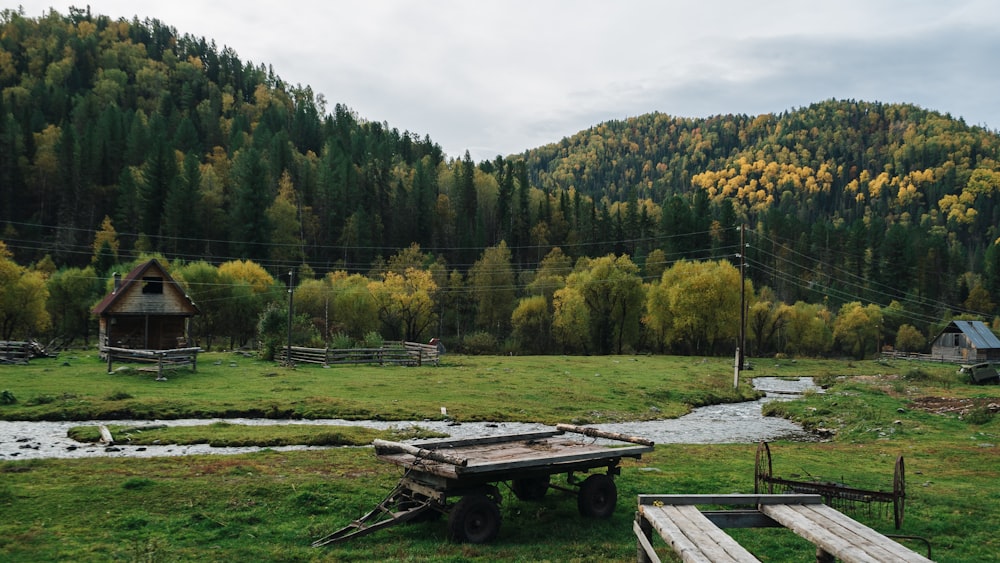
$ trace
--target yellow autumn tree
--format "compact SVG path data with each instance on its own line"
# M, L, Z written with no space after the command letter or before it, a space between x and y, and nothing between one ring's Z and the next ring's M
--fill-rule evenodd
M386 273L382 281L370 281L368 287L375 304L378 317L384 330L383 335L392 340L423 341L424 334L436 318L434 301L432 297L437 288L430 271L408 268L403 275L390 271Z
M287 170L282 173L278 183L279 191L274 201L266 211L271 230L270 258L275 262L287 264L300 264L304 259L302 232L302 226L298 216L297 198L290 174Z
M97 272L102 273L106 272L107 268L118 261L118 253L120 245L115 229L109 216L105 216L103 220L99 231L96 232L92 246L93 253L91 263L94 264Z
M274 288L276 281L262 266L250 260L236 260L223 263L219 267L219 274L231 280L245 283L251 288L254 293L266 293Z

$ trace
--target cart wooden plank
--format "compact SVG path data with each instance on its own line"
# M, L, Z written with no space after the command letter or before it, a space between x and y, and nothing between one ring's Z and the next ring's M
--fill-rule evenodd
M576 462L614 461L623 457L638 457L653 450L652 446L629 444L621 446L610 444L600 444L562 436L553 436L544 438L532 437L528 439L473 443L444 450L431 443L413 444L423 450L445 453L454 460L463 460L464 464L446 463L404 452L383 450L377 453L378 458L407 468L413 468L442 477L456 479L463 475L484 474L514 470L555 467Z

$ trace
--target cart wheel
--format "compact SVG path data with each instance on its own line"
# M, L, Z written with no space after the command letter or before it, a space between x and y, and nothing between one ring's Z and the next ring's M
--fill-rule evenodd
M583 481L578 492L578 508L581 515L585 517L600 518L608 518L613 514L617 500L617 489L613 480L609 475L601 474L594 474Z
M463 497L450 511L448 523L448 536L451 541L462 543L486 543L494 539L499 531L501 520L500 508L484 494L474 494Z
M524 501L534 501L541 500L545 495L549 487L550 476L546 475L544 476L523 478L519 479L514 479L511 486L512 490L517 498Z
M758 446L755 458L755 471L754 494L773 494L773 486L770 481L772 474L772 467L771 456L768 444L764 441L760 441Z

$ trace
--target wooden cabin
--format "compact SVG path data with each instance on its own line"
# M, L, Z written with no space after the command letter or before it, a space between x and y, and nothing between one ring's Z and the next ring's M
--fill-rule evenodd
M936 358L968 364L973 364L985 362L1000 362L1000 339L990 329L986 324L980 321L960 321L951 321L933 341L931 355Z
M201 312L176 281L172 279L160 263L153 259L135 268L123 279L115 273L114 289L94 308L93 313L99 317L100 347L102 351L108 347L147 350L166 350L188 347L190 319Z

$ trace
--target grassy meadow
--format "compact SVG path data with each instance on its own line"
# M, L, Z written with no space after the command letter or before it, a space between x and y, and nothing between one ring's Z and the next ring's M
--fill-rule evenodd
M553 490L539 502L519 501L505 486L500 536L487 545L463 545L446 542L444 520L401 525L336 546L314 549L309 544L373 508L399 480L400 469L377 461L369 448L162 458L0 461L0 561L373 561L633 561L636 555L631 523L638 493L752 493L755 444L709 445L664 445L639 460L626 460L618 479L619 506L610 521L581 519L571 496ZM439 367L281 367L236 355L204 354L197 371L179 370L160 383L149 373L126 371L110 374L98 358L81 353L33 361L27 366L0 366L0 390L17 402L0 405L0 419L39 420L239 416L371 418L419 420L441 418L442 405L453 419L590 423L678 416L694 406L754 396L746 381L733 392L731 359L643 356L579 357L445 357ZM890 512L862 509L850 515L882 532L926 537L937 561L1000 561L996 528L1000 518L1000 427L988 403L1000 403L1000 386L971 386L949 365L899 362L802 360L761 360L743 376L816 377L829 389L792 402L772 403L768 410L835 433L823 443L773 443L774 474L790 478L825 478L861 488L891 490L894 457L904 454L908 473L904 528L896 533ZM814 557L813 546L784 530L731 530L732 534L764 561L806 561ZM192 442L226 436L226 442L273 444L309 439L302 429L236 428L207 424L180 435L168 432L155 439ZM372 436L356 430L343 443L363 443ZM81 424L79 439L88 439L94 428ZM940 405L968 405L961 412Z

